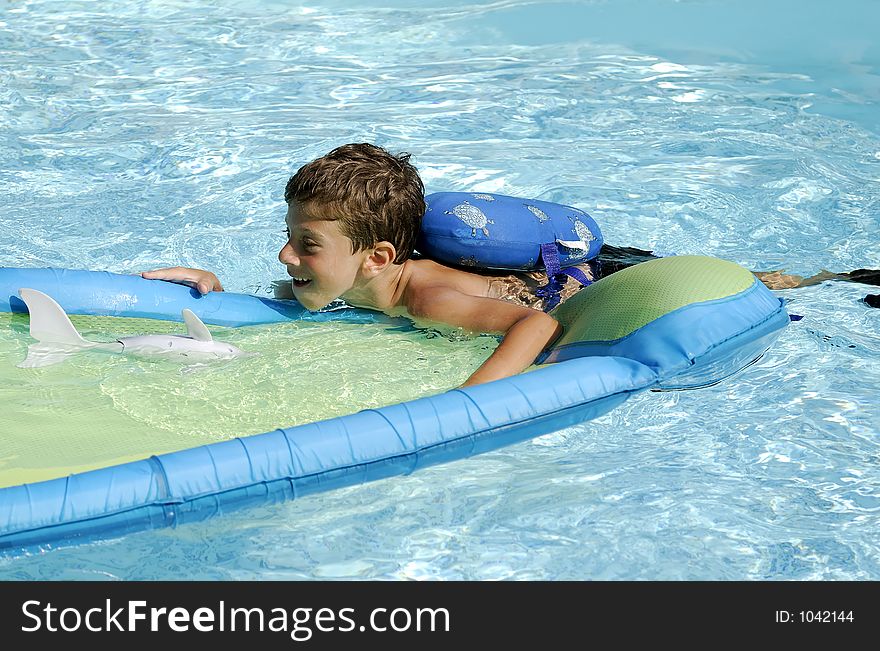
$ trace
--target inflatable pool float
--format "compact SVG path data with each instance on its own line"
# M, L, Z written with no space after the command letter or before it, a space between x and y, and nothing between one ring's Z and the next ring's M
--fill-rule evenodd
M24 549L52 543L82 541L198 520L245 505L289 499L400 474L484 452L596 418L614 408L636 392L652 389L679 389L713 384L736 372L761 355L790 320L781 303L750 272L730 262L699 256L676 256L643 263L611 275L587 287L551 312L566 327L562 337L537 365L517 376L395 405L285 429L245 437L50 480L0 488L0 549ZM53 296L67 313L148 318L180 321L182 308L189 309L207 324L239 326L302 319L369 321L388 319L384 315L353 309L311 314L296 303L225 292L201 295L185 286L102 272L50 269L0 268L0 311L24 312L18 289L26 286Z
M252 504L279 501L401 474L491 450L597 418L640 391L688 389L717 383L758 359L790 321L782 303L751 272L731 262L702 256L672 256L638 264L594 282L549 312L565 327L562 337L524 373L497 381L354 414L248 436L47 480L0 488L0 549L20 550L182 524ZM226 292L203 295L182 285L104 272L57 269L0 268L0 312L27 312L19 292L23 287L48 295L68 314L145 318L180 322L188 310L205 324L233 327L300 320L400 323L401 319L357 308L311 313L297 303ZM450 259L487 266L532 268L541 257L548 269L573 265L598 253L602 235L587 214L568 207L491 195L431 194L420 249L446 251ZM520 211L519 228L501 228L505 216ZM499 262L495 242L515 254Z

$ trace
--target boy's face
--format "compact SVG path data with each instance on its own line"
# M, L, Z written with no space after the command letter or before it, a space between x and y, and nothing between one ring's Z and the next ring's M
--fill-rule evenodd
M360 277L363 264L369 252L363 251L352 253L352 241L340 231L337 221L317 218L323 216L321 212L327 208L301 204L292 200L287 211L286 222L289 233L288 240L279 253L279 261L287 267L288 274L293 278L292 285L295 298L310 311L320 309L352 289Z

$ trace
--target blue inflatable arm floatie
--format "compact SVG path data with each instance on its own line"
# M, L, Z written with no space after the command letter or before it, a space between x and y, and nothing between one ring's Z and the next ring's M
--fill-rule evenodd
M555 251L558 255L559 267L564 268L596 258L603 243L601 231L595 221L585 212L576 208L548 202L487 193L439 192L426 196L427 207L416 248L420 254L446 264L493 269L518 270L534 270L555 266L542 252Z

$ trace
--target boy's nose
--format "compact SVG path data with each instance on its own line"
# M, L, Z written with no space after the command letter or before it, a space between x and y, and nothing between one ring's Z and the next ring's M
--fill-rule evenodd
M289 264L294 265L298 264L298 259L289 243L288 243L283 246L278 255L279 261L283 264Z

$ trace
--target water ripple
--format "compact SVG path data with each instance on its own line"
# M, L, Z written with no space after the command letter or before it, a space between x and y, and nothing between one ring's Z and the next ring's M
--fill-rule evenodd
M553 8L532 2L469 3L435 0L412 7L353 8L335 0L319 0L303 7L229 0L212 4L133 0L106 7L89 2L30 1L5 4L0 21L0 216L3 265L76 267L129 272L172 263L211 268L229 290L268 292L272 279L285 276L274 257L281 243L284 183L297 166L346 141L370 141L412 153L429 189L496 191L577 205L591 212L613 244L726 257L755 269L786 269L798 273L880 266L880 139L854 117L876 106L876 73L853 68L853 79L826 79L826 63L766 65L731 56L675 57L658 46L637 47L589 37L548 41L509 38L510 20ZM16 559L0 559L0 577L21 579L68 578L743 579L880 579L880 489L876 387L880 385L880 320L859 301L866 286L828 284L784 292L792 310L803 315L758 364L718 387L697 392L640 394L601 419L501 451L420 473L179 528ZM146 420L159 418L119 377L105 381L105 389L125 412ZM351 373L339 386L343 394L367 390ZM11 354L17 343L0 336L0 353ZM327 342L326 360L346 351ZM228 413L248 400L229 395Z

